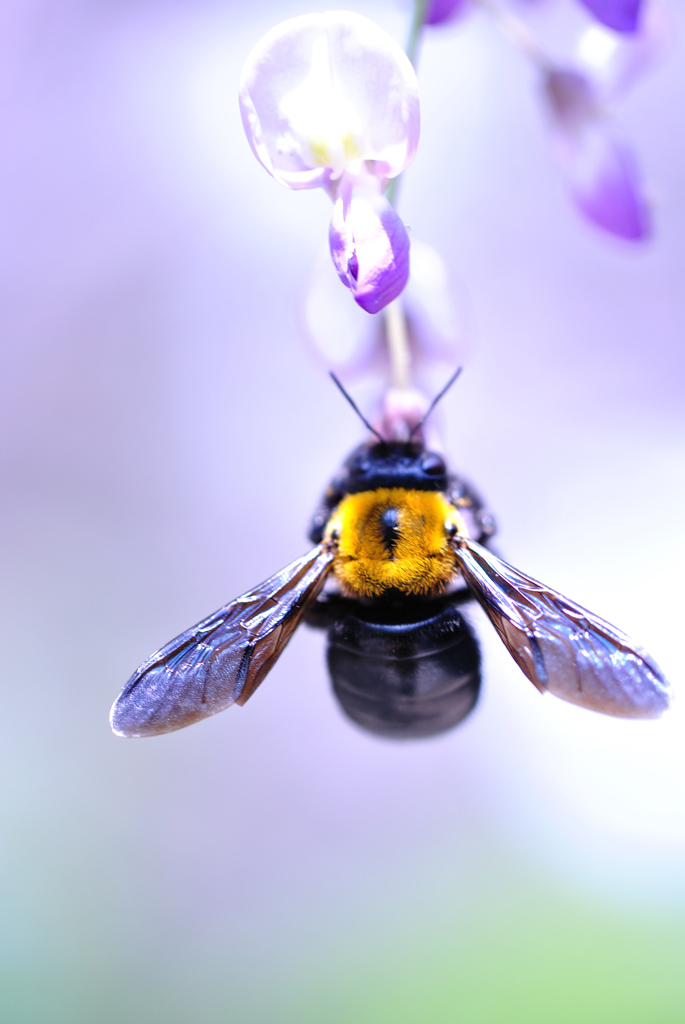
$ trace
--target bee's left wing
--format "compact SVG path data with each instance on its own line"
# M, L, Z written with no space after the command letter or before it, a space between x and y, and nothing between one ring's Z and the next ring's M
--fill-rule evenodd
M123 736L148 736L175 730L223 710L234 703L244 704L275 663L307 609L316 598L331 567L335 553L329 545L318 545L307 555L295 561L257 587L228 604L176 638L154 654L135 672L113 705L110 720L114 732Z
M546 690L567 701L607 714L630 718L657 718L670 704L670 688L659 668L648 654L617 629L587 610L508 565L479 544L464 538L454 540L454 550L459 567L468 585L489 617L511 655L524 673L542 692Z

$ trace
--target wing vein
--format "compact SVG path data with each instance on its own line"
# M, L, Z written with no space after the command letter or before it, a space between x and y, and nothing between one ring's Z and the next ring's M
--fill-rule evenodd
M315 600L331 568L335 552L331 545L319 545L306 555L287 566L266 581L204 619L153 654L131 677L112 708L110 720L115 733L126 736L143 736L171 731L218 712L234 703L245 703L280 655L311 602Z
M659 668L650 656L621 632L597 616L499 559L491 552L474 541L458 536L453 547L458 566L466 582L492 622L509 652L527 677L542 691L546 690L566 700L597 711L622 717L646 718L659 716L670 704L670 688Z

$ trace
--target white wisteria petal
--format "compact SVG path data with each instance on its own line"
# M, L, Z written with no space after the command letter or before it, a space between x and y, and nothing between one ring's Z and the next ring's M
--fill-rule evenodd
M418 85L414 69L402 49L383 29L361 15L342 10L295 17L278 25L259 40L245 64L241 78L239 99L246 135L257 158L275 179L290 189L326 187L345 173L354 177L368 171L384 182L402 172L414 157L420 132Z

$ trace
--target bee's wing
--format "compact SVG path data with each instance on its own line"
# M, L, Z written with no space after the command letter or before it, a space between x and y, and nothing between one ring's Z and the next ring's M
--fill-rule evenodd
M563 699L587 708L620 717L637 718L658 717L670 704L670 687L655 662L619 630L580 606L515 569L475 542L460 538L454 549L459 567L466 581L492 622L511 655L527 677L542 691L548 691Z
M146 736L176 730L225 709L234 703L243 704L251 695L278 658L308 607L316 598L332 565L335 552L319 544L307 555L293 562L259 586L228 604L176 638L154 654L135 672L113 705L110 720L114 732L123 736Z

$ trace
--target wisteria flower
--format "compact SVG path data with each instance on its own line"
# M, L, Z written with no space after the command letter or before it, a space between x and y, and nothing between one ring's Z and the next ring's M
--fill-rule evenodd
M637 80L650 70L663 57L673 33L669 18L661 5L653 0L646 7L641 17L639 31L629 35L621 35L600 25L591 25L582 33L577 46L578 60L592 80L603 103L610 103L621 97Z
M617 32L628 33L636 32L639 28L643 5L643 0L581 0L582 4L602 23Z
M383 193L388 181L402 172L414 158L420 131L418 86L413 66L396 42L369 19L350 12L336 11L297 17L275 27L262 38L248 58L241 77L240 103L244 127L255 156L275 179L289 189L324 188L335 203L329 238L332 257L340 279L352 292L357 303L368 312L376 313L401 293L409 274L409 240L406 228Z
M649 236L651 228L651 213L644 191L637 162L629 148L617 138L601 104L599 90L589 77L574 69L550 69L545 76L545 93L552 116L555 153L573 200L584 215L598 226L617 236L630 241L643 241Z
M435 25L447 23L455 20L468 11L472 6L472 0L427 0L424 15L424 24L429 25Z

